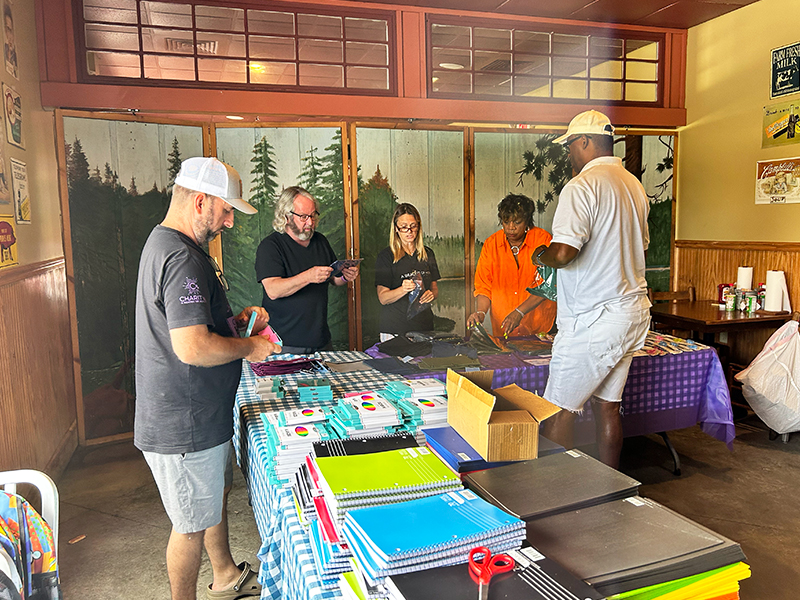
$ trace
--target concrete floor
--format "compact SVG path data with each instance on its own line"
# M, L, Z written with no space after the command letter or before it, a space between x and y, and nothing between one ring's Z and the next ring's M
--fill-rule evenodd
M795 600L800 588L800 487L797 482L800 471L800 433L786 444L768 440L767 431L757 418L751 416L737 423L737 438L732 452L696 427L669 433L682 461L682 477L672 476L672 459L658 435L625 440L621 470L643 483L639 492L742 544L754 575L742 585L741 597L746 600ZM164 556L170 526L146 463L130 443L78 451L58 484L61 498L60 565L63 595L66 600L104 600L126 598L169 600L169 593ZM257 565L256 553L260 543L241 474L237 470L230 499L231 545L235 559ZM205 598L204 589L210 580L210 570L205 557L198 584L198 598ZM81 534L87 537L74 544L67 543Z

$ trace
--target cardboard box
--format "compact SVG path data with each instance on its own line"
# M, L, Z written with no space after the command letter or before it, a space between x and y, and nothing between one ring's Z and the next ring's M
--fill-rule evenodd
M448 412L447 421L486 461L492 462L535 459L538 455L538 439L540 422L562 410L540 396L512 384L495 390L491 389L493 371L479 371L460 374L448 369L447 377Z

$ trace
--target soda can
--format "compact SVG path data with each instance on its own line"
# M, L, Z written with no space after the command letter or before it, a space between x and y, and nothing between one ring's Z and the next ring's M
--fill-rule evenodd
M731 312L735 311L735 306L736 296L731 293L726 294L724 299L725 303L725 312Z
M750 313L755 312L758 308L758 301L757 294L753 292L752 293L748 292L745 296L744 300L745 306L745 312Z

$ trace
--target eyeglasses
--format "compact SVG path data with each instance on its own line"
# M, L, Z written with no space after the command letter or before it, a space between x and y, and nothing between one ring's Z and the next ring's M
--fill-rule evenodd
M207 257L211 263L214 268L216 275L220 282L222 286L224 291L229 291L230 287L228 282L223 273L222 270L214 257L208 254Z
M317 211L315 211L311 214L299 214L292 211L288 211L293 215L299 219L302 223L306 223L311 219L316 220L320 217L320 213Z
M576 141L585 136L583 135L579 135L569 140L568 139L565 145L568 151L571 149L571 145Z
M403 226L396 226L396 228L399 232L406 233L417 231L419 227L416 223L411 225Z

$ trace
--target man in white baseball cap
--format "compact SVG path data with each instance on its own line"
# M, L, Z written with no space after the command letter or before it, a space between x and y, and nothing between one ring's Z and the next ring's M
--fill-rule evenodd
M242 182L236 170L214 158L198 157L185 160L176 179L167 216L152 230L140 257L136 303L136 398L134 441L151 469L172 526L166 557L172 600L195 600L203 546L209 557L214 577L205 594L211 600L224 600L260 596L257 574L246 561L237 565L229 548L226 505L232 479L233 404L241 373L241 358L259 362L281 349L262 335L240 338L233 325L247 322L253 312L256 316L254 331L263 330L269 319L263 307L247 307L235 318L226 298L227 283L202 245L233 224L234 208L251 215L257 211L242 199Z
M570 123L566 134L553 140L567 148L575 176L563 187L554 216L551 245L538 247L533 253L533 263L558 268L557 333L554 342L545 398L564 409L544 422L544 435L567 448L572 448L575 416L590 398L596 425L596 433L600 459L612 467L617 467L622 443L621 399L633 353L643 346L650 320L645 273L645 255L649 242L648 224L649 202L643 186L623 165L621 159L613 155L614 129L606 115L592 109L577 115Z

